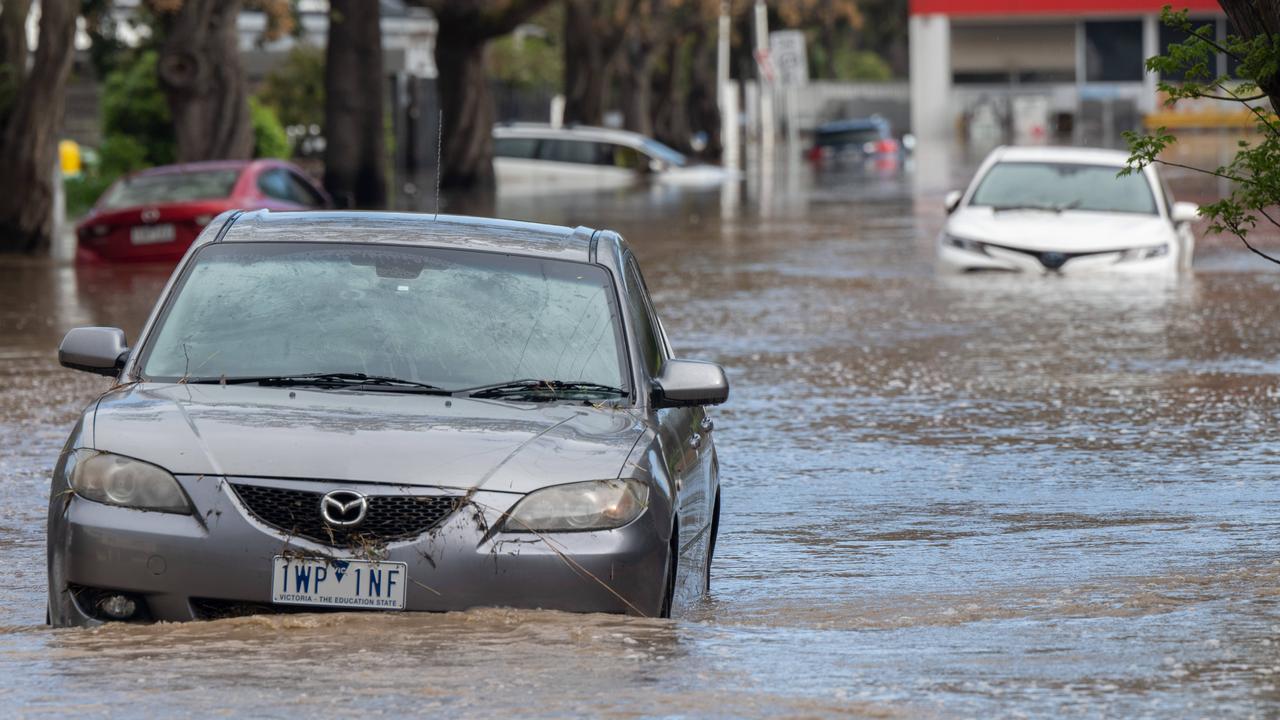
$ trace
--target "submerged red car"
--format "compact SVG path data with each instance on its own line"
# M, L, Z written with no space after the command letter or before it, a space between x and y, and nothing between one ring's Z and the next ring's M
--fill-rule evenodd
M164 166L143 170L120 179L104 193L90 212L77 226L78 247L77 260L81 262L175 262L181 258L197 235L215 216L228 209L306 210L331 207L330 197L294 165L280 160L256 160L252 161L216 161Z

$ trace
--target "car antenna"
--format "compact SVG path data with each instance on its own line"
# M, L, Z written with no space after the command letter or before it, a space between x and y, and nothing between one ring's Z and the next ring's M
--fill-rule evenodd
M438 112L438 119L437 128L438 132L437 143L437 154L435 172L435 211L432 222L437 221L440 207L441 166L442 150L443 122L443 111L441 108Z

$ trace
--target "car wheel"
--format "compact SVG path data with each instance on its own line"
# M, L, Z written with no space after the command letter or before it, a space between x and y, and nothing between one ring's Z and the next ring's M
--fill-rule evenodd
M667 565L667 569L664 593L659 615L662 618L670 618L674 599L678 565L679 551L678 536L673 532Z

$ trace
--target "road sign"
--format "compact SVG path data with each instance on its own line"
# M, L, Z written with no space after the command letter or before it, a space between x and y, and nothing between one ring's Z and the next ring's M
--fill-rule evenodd
M769 55L779 82L784 85L806 85L809 79L805 36L803 32L798 30L783 30L769 33L770 43Z

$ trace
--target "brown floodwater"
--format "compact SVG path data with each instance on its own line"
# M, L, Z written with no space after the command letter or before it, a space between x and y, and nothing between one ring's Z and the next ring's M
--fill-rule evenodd
M0 259L0 573L0 715L394 716L411 715L586 717L685 716L1275 716L1280 713L1280 487L1277 483L1280 273L1229 240L1202 241L1193 275L1150 280L939 275L931 260L944 191L964 181L973 157L922 158L906 169L868 167L816 173L804 167L780 167L774 183L747 182L739 193L645 190L587 195L499 198L494 211L507 217L616 228L635 246L678 352L724 363L733 383L732 401L715 411L725 513L710 594L669 621L498 609L436 615L304 614L169 625L52 630L45 627L44 520L50 469L74 417L107 382L57 367L54 350L68 327L115 324L135 336L169 271L151 267L79 269L33 260ZM1179 175L1174 190L1187 199L1207 199L1220 189Z

